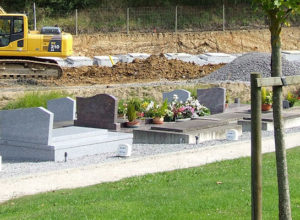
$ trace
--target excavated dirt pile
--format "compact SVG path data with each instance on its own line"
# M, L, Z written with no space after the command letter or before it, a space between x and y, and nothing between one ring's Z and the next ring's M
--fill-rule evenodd
M223 64L217 65L211 65L199 66L193 63L189 63L178 60L169 60L162 54L158 55L153 55L144 60L140 59L136 59L131 63L118 63L112 67L100 67L94 66L75 68L65 68L64 71L63 77L53 82L58 85L72 85L95 84L127 83L132 82L144 82L166 80L170 80L191 79L200 78L207 75L223 66Z

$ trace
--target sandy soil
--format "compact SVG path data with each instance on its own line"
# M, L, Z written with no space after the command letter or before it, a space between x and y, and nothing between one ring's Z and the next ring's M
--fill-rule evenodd
M145 53L154 54L177 52L183 52L191 54L199 54L207 52L241 53L254 51L265 52L270 52L270 34L268 29L262 29L258 30L223 31L213 32L209 32L173 33L167 33L129 34L131 35L112 33L114 34L107 34L85 35L74 36L74 51L75 55L81 55L91 57L98 55L111 55L133 53L141 52ZM299 50L300 46L299 35L300 37L300 28L283 28L282 35L282 50Z

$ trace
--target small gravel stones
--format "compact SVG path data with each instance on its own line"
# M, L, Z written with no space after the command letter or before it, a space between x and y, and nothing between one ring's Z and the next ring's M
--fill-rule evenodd
M262 73L262 77L271 77L271 53L260 53L254 52L256 53L248 53L241 56L237 58L232 62L228 64L207 76L202 78L205 81L250 81L250 74L253 72L258 72ZM292 62L288 61L282 56L282 67L283 75L286 76L299 75L300 71L299 70L300 66L300 62Z

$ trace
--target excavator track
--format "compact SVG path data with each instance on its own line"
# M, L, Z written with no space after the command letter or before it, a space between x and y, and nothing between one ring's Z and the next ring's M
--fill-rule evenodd
M62 75L62 68L58 65L56 61L51 59L35 58L34 57L26 58L12 57L14 58L6 57L2 57L0 60L0 78L8 79L11 78L60 78Z

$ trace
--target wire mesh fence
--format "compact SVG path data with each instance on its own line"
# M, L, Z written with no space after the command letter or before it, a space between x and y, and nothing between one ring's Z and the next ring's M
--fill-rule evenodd
M36 12L37 16L37 25L38 29L44 26L51 26L58 25L66 32L82 34L104 33L115 32L127 33L136 32L161 32L182 32L205 31L232 30L242 29L267 28L268 21L263 12L253 9L250 4L242 3L235 4L218 4L199 7L187 7L183 6L169 7L150 7L128 8L95 8L87 10L65 11L56 10L50 11L46 9L38 8ZM290 26L300 26L300 16L293 16L290 20ZM30 28L33 28L33 12L29 10L27 13L29 16Z

